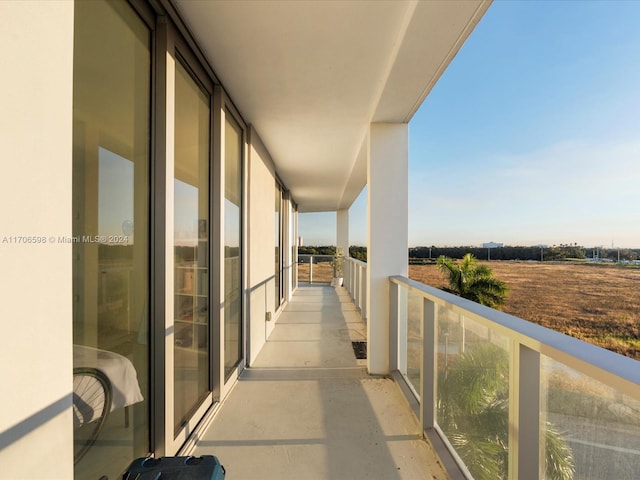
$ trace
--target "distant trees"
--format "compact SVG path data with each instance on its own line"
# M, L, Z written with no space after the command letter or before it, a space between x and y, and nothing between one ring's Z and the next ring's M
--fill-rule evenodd
M300 246L298 249L298 255L330 255L332 256L336 254L336 246ZM349 246L349 256L355 259L366 262L367 260L367 248L362 246Z
M336 252L336 246L298 246L298 254L303 255L328 255L333 256Z
M616 248L607 249L600 247L588 248L574 243L548 246L506 246L495 248L491 248L490 253L490 260L553 261L557 261L573 259L587 259L595 257L615 261L634 261L640 259L640 249ZM479 259L487 259L489 255L488 248L467 246L455 247L418 246L408 249L409 263L421 264L435 261L438 257L443 256L455 259L462 259L466 253L470 253ZM335 255L335 246L302 246L297 248L300 255ZM349 256L358 260L367 262L367 248L363 246L349 246Z
M490 260L506 260L539 261L543 259L547 261L569 259L585 259L585 248L580 245L556 245L548 247L532 246L506 246L490 249L490 255L487 248L467 246L457 247L437 247L433 246L429 247L414 247L409 249L409 258L426 259L430 258L435 259L441 256L446 256L452 258L460 259L467 253L471 253L477 258L486 259L490 256Z
M562 244L558 246L554 245L544 249L544 256L545 260L552 260L575 259L585 259L585 248L576 244L572 245L568 244L566 245Z
M613 261L637 261L640 257L640 249L617 248L613 248L609 249L599 248L601 249L587 249L587 257L593 257L596 250L600 259L605 259Z
M508 291L506 283L493 277L493 271L486 265L482 265L478 264L476 259L470 252L464 255L461 261L457 262L445 256L440 256L437 261L440 270L447 278L449 286L446 291L462 297L493 308L499 308L505 304Z
M352 258L365 262L367 262L367 249L366 247L356 246L351 246L349 249L349 254Z

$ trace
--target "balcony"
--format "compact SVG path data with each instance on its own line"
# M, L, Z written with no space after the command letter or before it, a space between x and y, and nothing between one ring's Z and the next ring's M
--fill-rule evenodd
M351 342L366 340L366 325L362 319L367 265L349 258L345 270L345 289L313 284L299 287L253 367L246 370L205 433L198 439L195 454L217 454L233 475L242 478L410 478L462 478L563 479L640 478L640 372L638 362L399 276L389 278L390 324L389 338L391 378L367 376L366 361L355 358Z
M300 286L281 315L269 340L259 355L253 367L245 371L223 404L206 433L196 442L195 455L214 454L220 458L231 477L245 479L357 479L446 478L436 455L427 442L421 439L421 428L406 399L393 379L367 376L365 360L356 359L351 343L365 340L365 325L345 289L321 285Z

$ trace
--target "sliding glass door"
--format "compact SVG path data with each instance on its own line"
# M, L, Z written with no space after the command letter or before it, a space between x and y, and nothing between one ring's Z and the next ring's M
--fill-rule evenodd
M224 246L224 367L225 380L230 376L242 357L242 243L242 149L243 141L241 128L228 112L225 116L225 159Z
M77 479L119 478L132 460L151 453L173 455L186 440L243 359L243 307L242 272L244 124L231 105L224 105L222 90L215 90L211 75L172 22L154 22L154 15L165 15L162 2L114 0L76 1L74 26L73 231L68 242L73 243L74 441L76 445L75 474Z
M151 31L126 2L90 2L76 1L75 6L73 110L73 232L70 241L73 245L73 385L75 479L118 478L133 458L146 455L150 451L149 350L149 295L150 157Z
M275 302L275 311L282 305L285 299L286 276L284 270L284 259L285 251L283 247L285 239L285 222L287 217L286 213L283 188L276 180L275 187L275 215L274 219L275 247L275 290L274 294Z
M201 88L182 63L175 61L175 72L174 229L174 345L173 360L174 382L173 387L174 429L177 434L211 391L210 378L211 362L209 280L210 276L209 243L210 168L210 133L211 129L210 96Z

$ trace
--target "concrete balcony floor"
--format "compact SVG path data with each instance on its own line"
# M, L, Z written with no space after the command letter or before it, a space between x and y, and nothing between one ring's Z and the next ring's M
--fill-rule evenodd
M350 341L365 340L366 328L344 289L313 285L299 288L281 315L271 336L252 367L245 371L198 442L195 451L196 455L212 454L218 456L227 470L227 478L244 480L253 479L319 479L344 480L444 479L448 478L430 444L419 436L420 427L398 385L392 379L371 377L366 374L366 360L356 360Z

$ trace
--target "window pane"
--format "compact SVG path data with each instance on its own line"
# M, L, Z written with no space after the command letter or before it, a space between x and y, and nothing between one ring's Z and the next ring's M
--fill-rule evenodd
M227 115L225 130L225 258L224 266L225 290L224 308L225 316L225 376L229 375L242 356L242 335L241 268L241 243L242 159L242 139L240 127Z
M149 453L149 368L148 364L149 300L149 187L150 31L125 2L75 2L74 52L73 251L74 430L75 474L76 479L118 478L133 459Z
M209 391L209 246L209 143L210 121L209 98L198 86L181 64L176 63L175 95L175 167L174 190L174 311L174 419L176 432L187 421Z

